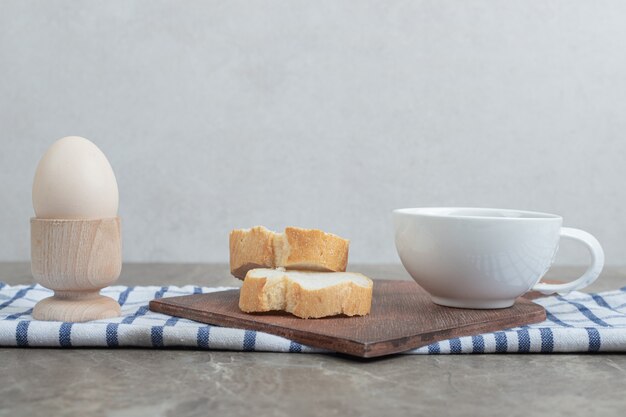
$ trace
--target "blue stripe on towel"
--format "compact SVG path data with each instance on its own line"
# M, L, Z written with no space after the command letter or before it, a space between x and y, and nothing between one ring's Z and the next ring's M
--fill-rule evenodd
M122 321L123 324L132 324L134 320L141 316L144 316L149 310L149 305L142 305L136 312L134 315L129 316L125 317ZM162 298L167 290L165 286L160 288L154 295L154 299Z
M208 349L209 347L210 326L205 326L198 328L197 335L197 346L203 348Z
M429 345L428 346L428 353L431 354L439 354L440 352L440 344L439 342L435 342Z
M35 284L34 284L17 291L15 295L10 299L1 304L0 305L0 309L6 308L7 307L17 300L24 297L28 292L29 291L35 287Z
M528 353L530 350L530 337L529 333L527 329L517 330L518 340L518 352L523 353Z
M244 336L243 347L243 351L254 351L256 346L256 331L246 330Z
M450 352L453 353L462 353L462 346L461 342L459 338L454 338L449 340L450 348Z
M484 339L482 335L474 335L476 336L472 336L472 353L484 353L484 349L485 347L484 343Z
M606 323L595 315L590 309L583 305L583 304L567 300L561 296L556 297L561 300L565 301L574 306L586 317L590 320L599 325L605 327L612 327Z
M606 308L612 309L606 302L603 297L598 294L590 294L590 295L595 302L599 305Z
M587 334L588 332L589 344L589 351L592 352L597 352L600 350L601 346L601 337L599 332L598 329L592 328L586 328Z
M119 346L118 335L118 330L119 324L117 323L108 323L106 329L106 338L107 346L110 347L117 347Z
M554 347L554 343L552 330L549 328L540 328L541 342L541 353L549 353L553 351Z
M71 331L73 324L74 323L72 323L65 322L61 324L59 331L59 343L61 347L70 347L72 346L71 341Z
M16 336L16 343L18 347L25 347L29 346L28 339L28 329L31 321L21 321L17 324L15 338Z
M296 353L300 353L302 350L302 345L299 343L292 341L291 341L289 349L289 352Z
M165 322L164 326L175 326L176 324L180 319L180 318L172 316Z
M167 292L168 288L167 286L162 286L159 291L156 292L154 298L157 299L162 298L166 292Z
M142 306L137 310L135 314L128 316L123 319L121 323L124 324L132 324L135 319L140 316L144 315L149 311L149 307L147 305L143 305L145 306Z
M562 321L552 314L546 310L546 316L548 320L553 322L563 327L574 327Z
M118 300L118 304L120 304L120 306L124 306L124 305L126 302L129 295L133 289L135 287L129 287L124 290L124 291L120 293Z
M153 326L151 329L151 342L153 347L163 347L163 330L164 330L163 326Z
M20 313L16 313L8 316L7 315L6 320L15 320L24 316L32 314L33 308L32 308Z
M494 334L495 342L495 352L499 353L503 353L508 351L508 346L507 337L505 332L499 331Z
M612 307L606 302L605 298L600 295L596 293L589 294L595 302L600 306L611 310L614 312L621 314L619 315L624 315L624 313L618 309ZM605 317L605 319L607 318L609 317Z

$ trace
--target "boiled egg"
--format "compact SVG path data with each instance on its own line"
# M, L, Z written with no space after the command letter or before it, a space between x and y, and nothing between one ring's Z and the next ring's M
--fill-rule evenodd
M117 216L119 197L117 182L112 167L103 152L92 142L82 137L70 136L58 140L48 149L39 162L35 174L32 191L32 198L34 210L37 218L46 219L84 219L111 218Z

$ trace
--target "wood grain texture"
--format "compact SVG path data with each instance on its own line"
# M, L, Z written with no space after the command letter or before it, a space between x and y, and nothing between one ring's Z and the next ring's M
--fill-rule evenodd
M291 339L304 344L361 357L377 357L401 352L446 339L499 330L542 321L546 318L545 310L540 306L522 298L511 308L496 310L475 310L444 307L432 303L428 294L413 281L375 280L371 314L363 317L344 317L340 316L306 320L284 313L245 314L238 309L239 290L232 290L215 293L166 298L150 301L150 307L152 311L190 319L209 324L261 331Z
M38 302L33 311L33 317L38 320L80 322L119 316L121 307L115 300L99 295L100 289L112 284L118 279L121 271L121 227L119 218L114 218L87 220L70 220L42 219L32 218L31 223L31 267L33 276L38 283L47 288L54 290L55 295Z

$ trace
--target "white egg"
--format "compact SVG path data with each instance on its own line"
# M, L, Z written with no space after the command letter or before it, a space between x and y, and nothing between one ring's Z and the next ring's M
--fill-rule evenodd
M48 219L88 219L117 217L119 198L117 182L112 168L103 152L94 144L90 141L80 137L72 136L63 138L55 142L47 151L41 159L36 170L32 192L33 207L37 218Z

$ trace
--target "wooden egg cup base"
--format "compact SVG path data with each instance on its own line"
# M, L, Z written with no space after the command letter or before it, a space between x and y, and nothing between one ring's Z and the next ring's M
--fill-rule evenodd
M52 321L79 322L118 317L121 313L120 305L112 298L100 295L99 291L91 292L78 292L71 294L68 292L55 292L55 295L44 299L38 302L35 306L32 314L34 319L39 320Z
M112 298L100 295L100 290L116 281L121 273L121 227L119 217L87 220L59 219L31 219L31 264L33 276L39 284L54 291L54 295L38 302L33 309L33 317L37 320L75 322L83 322L120 316L120 305Z

